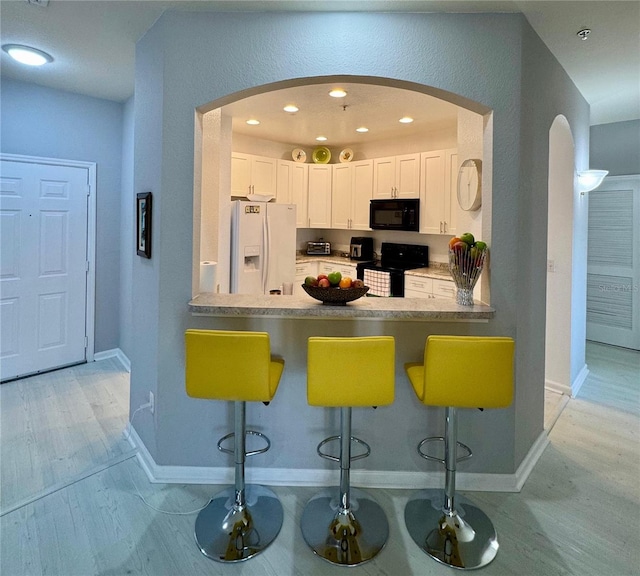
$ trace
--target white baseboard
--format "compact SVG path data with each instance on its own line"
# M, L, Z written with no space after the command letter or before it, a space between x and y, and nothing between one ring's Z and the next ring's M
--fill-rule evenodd
M576 397L579 391L589 375L589 371L587 365L585 364L576 378L571 385L571 396Z
M570 386L566 384L562 384L555 381L549 379L545 379L545 388L564 395L571 396L572 391Z
M94 361L98 361L110 358L116 358L121 363L123 367L127 372L131 372L131 365L130 361L126 355L118 348L114 349L99 352L94 354Z
M234 480L234 469L229 467L172 466L157 465L133 427L129 423L125 434L131 445L138 450L137 458L151 483L204 484L232 484ZM456 476L457 489L473 491L519 492L549 442L546 432L543 432L534 443L527 455L514 474L495 474L458 472ZM351 470L351 482L355 487L374 488L407 489L440 488L444 485L444 474L439 472ZM300 469L264 468L247 466L246 471L246 482L251 483L278 486L331 486L336 484L336 469Z
M545 379L545 387L551 390L575 398L589 374L588 366L585 364L576 378L570 385L566 384L562 384L549 379Z

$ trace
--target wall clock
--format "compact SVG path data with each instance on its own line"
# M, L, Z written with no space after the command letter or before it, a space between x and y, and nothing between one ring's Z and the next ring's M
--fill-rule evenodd
M461 209L467 211L473 211L479 209L482 203L481 184L481 160L477 159L467 159L461 164L458 175L457 188L457 195L458 203Z

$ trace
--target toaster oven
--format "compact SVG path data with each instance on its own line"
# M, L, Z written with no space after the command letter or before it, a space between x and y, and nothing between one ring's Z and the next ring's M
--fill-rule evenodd
M307 255L330 255L331 251L331 247L330 242L318 241L315 242L311 241L307 243Z

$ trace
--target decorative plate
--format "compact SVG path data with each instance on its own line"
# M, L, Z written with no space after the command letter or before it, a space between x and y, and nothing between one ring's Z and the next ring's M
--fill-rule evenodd
M312 159L314 163L321 164L328 164L331 158L331 153L329 149L323 145L319 147L315 148L312 154Z
M306 162L306 152L300 148L295 148L292 152L292 157L295 162L303 163Z
M350 162L353 158L353 150L349 148L345 148L340 152L339 159L341 163Z
M320 301L324 304L331 305L344 305L348 302L356 300L362 297L369 291L369 287L365 286L361 288L346 288L344 289L336 287L323 288L321 287L302 284L302 287L306 293L315 299Z

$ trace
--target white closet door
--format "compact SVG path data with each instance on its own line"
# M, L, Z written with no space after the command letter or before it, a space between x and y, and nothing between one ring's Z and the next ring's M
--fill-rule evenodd
M618 346L640 350L640 176L626 176L608 177L599 188L589 193L588 254L587 281L587 339Z
M0 176L0 326L0 378L4 380L61 366L85 361L86 355L87 216L88 208L88 169L2 160Z

